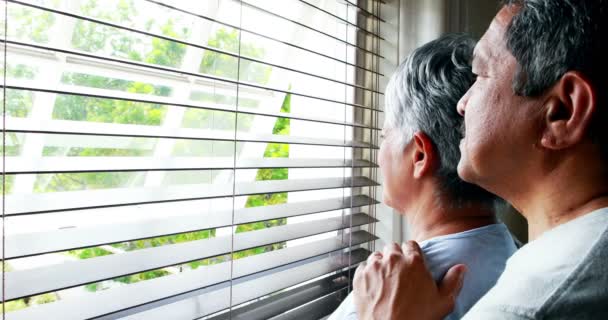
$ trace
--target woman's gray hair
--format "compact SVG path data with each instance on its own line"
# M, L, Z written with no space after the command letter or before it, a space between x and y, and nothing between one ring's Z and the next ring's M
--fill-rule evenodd
M471 201L493 203L496 197L481 188L463 181L457 176L457 168L460 157L459 143L462 138L462 117L458 114L456 106L461 97L466 93L475 79L471 69L471 61L475 42L470 36L463 34L447 34L414 50L399 66L388 83L385 94L385 127L397 131L394 135L399 150L403 150L408 142L412 139L415 132L422 131L433 141L440 158L440 167L437 174L441 185L441 192L447 194L455 204L463 204Z

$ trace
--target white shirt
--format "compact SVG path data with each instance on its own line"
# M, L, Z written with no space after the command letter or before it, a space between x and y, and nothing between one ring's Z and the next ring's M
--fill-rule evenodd
M464 319L608 319L608 207L590 213L548 231L516 252L508 261L505 270L493 288L462 318Z

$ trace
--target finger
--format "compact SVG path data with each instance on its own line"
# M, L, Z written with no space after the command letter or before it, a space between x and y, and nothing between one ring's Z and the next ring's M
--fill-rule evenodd
M366 266L366 262L361 262L357 268L356 269L353 278L353 289L359 287L361 278L364 272L364 270Z
M395 253L399 254L403 254L403 252L400 246L396 243L392 243L387 245L386 245L383 250L383 254L385 257Z
M376 251L369 255L366 262L371 265L372 264L376 261L381 260L383 256L383 254L377 251Z
M441 305L443 305L444 309L446 315L450 313L453 309L455 301L463 285L464 276L467 270L466 265L460 264L450 268L439 285L439 292L442 298Z
M414 253L422 255L422 251L420 247L417 242L413 241L408 241L402 245L402 251L405 255Z
M408 241L402 246L404 258L405 256L406 260L408 260L413 264L422 263L423 267L427 269L428 269L426 262L424 258L424 255L420 247L417 242L413 241Z
M391 250L397 252L401 254L403 254L403 251L401 246L397 243L392 243L391 246Z

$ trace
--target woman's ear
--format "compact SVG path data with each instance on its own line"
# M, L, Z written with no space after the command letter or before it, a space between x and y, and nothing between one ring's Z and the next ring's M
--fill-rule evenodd
M414 178L418 179L428 175L429 174L434 174L438 166L438 155L435 147L432 141L428 135L421 131L419 131L414 134L413 141L413 149L412 158L414 170L413 172Z
M541 144L544 147L551 150L558 150L568 148L574 146L582 140L589 129L590 124L594 113L596 109L596 96L595 91L590 81L581 72L571 71L564 74L562 77L551 90L548 98L545 103L543 122L544 122Z

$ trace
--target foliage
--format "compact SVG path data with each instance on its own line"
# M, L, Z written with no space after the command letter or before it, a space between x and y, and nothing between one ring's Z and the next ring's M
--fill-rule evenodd
M12 192L12 188L14 184L15 176L13 175L1 175L0 178L0 191L4 194L9 194Z
M48 293L29 297L10 301L5 302L4 304L0 303L0 309L1 309L7 312L15 311L26 308L30 306L44 304L53 302L59 299L56 293Z
M28 91L22 91L7 89L6 92L6 112L8 116L14 117L18 117L23 118L27 116L31 110L31 108L33 101L33 93Z
M7 132L4 137L5 141L5 146L0 146L0 150L4 151L5 156L15 156L19 155L21 151L22 145L20 138L23 137L23 134L15 133L11 132Z
M253 207L286 203L288 200L288 193L276 193L270 194L253 195L248 197L245 207ZM256 175L256 181L277 180L283 180L288 179L288 168L274 168L272 169L259 169ZM288 220L284 218L246 224L238 225L236 233L258 230L276 226L285 225ZM278 158L285 158L289 157L289 144L268 143L263 157ZM286 244L283 242L242 251L234 254L234 258L238 259L252 255L283 248ZM278 118L273 129L273 134L278 135L290 135L290 118ZM287 94L284 99L280 111L286 113L291 112L291 94Z
M164 276L169 274L169 272L165 270L152 270L154 271L149 271L132 275L125 276L114 279L114 281L120 282L122 283L129 284L160 277Z
M103 256L112 254L113 253L109 251L101 248L95 247L94 248L84 249L71 250L70 249L69 254L76 257L80 259L86 259Z
M247 59L239 59L233 56L208 50L207 50L204 55L199 68L200 72L228 78L241 81L248 81L263 85L267 83L269 79L271 71L271 67L253 62ZM224 28L220 28L208 42L208 46L234 53L239 53L244 56L255 58L262 58L265 54L265 50L252 44L244 43L239 43L239 35L236 29L229 31ZM240 69L240 74L237 74Z
M287 193L275 193L277 194L263 195L258 195L250 196L247 201L246 207L252 207L269 204L278 204L287 202ZM275 180L281 180L288 179L288 169L284 168L278 169L259 169L256 176L256 181ZM285 158L289 157L289 144L268 143L263 157L274 158ZM290 135L290 118L278 118L273 129L273 134L278 135ZM288 114L291 110L291 94L287 94L284 99L280 111Z
M28 40L40 43L46 43L49 41L48 30L55 22L55 15L50 12L40 10L23 6L9 6L8 14L8 18L11 23L11 28L8 29L8 35L21 40Z
M33 93L28 91L15 90L6 88L5 92L6 96L6 115L13 117L26 117L30 112L33 102ZM21 64L6 64L6 74L7 78L22 79L33 79L38 72L35 68ZM4 75L5 69L4 63L0 67L0 76Z
M129 251L137 250L161 246L171 244L175 244L204 239L215 236L215 229L199 231L167 236L144 239L113 244L112 247L128 252ZM112 280L122 283L128 284L164 276L169 274L169 271L162 270L154 270L136 274L120 277ZM84 259L102 256L112 254L111 252L97 247L70 251L70 254L76 256L80 259ZM201 265L208 265L210 260L205 258L205 260L192 262L188 264L191 268L195 268ZM101 282L86 285L86 289L90 291L96 291L102 289Z
M118 248L125 251L131 251L135 250L148 248L161 246L169 244L175 244L197 240L205 239L211 237L215 237L215 229L210 229L212 230L207 230L191 232L168 236L158 237L126 242L121 243L112 245L113 247Z
M251 256L265 253L270 251L277 250L281 249L285 247L285 242L280 242L282 243L277 243L269 245L263 246L258 247L241 251L233 253L233 259L236 260L244 258Z

